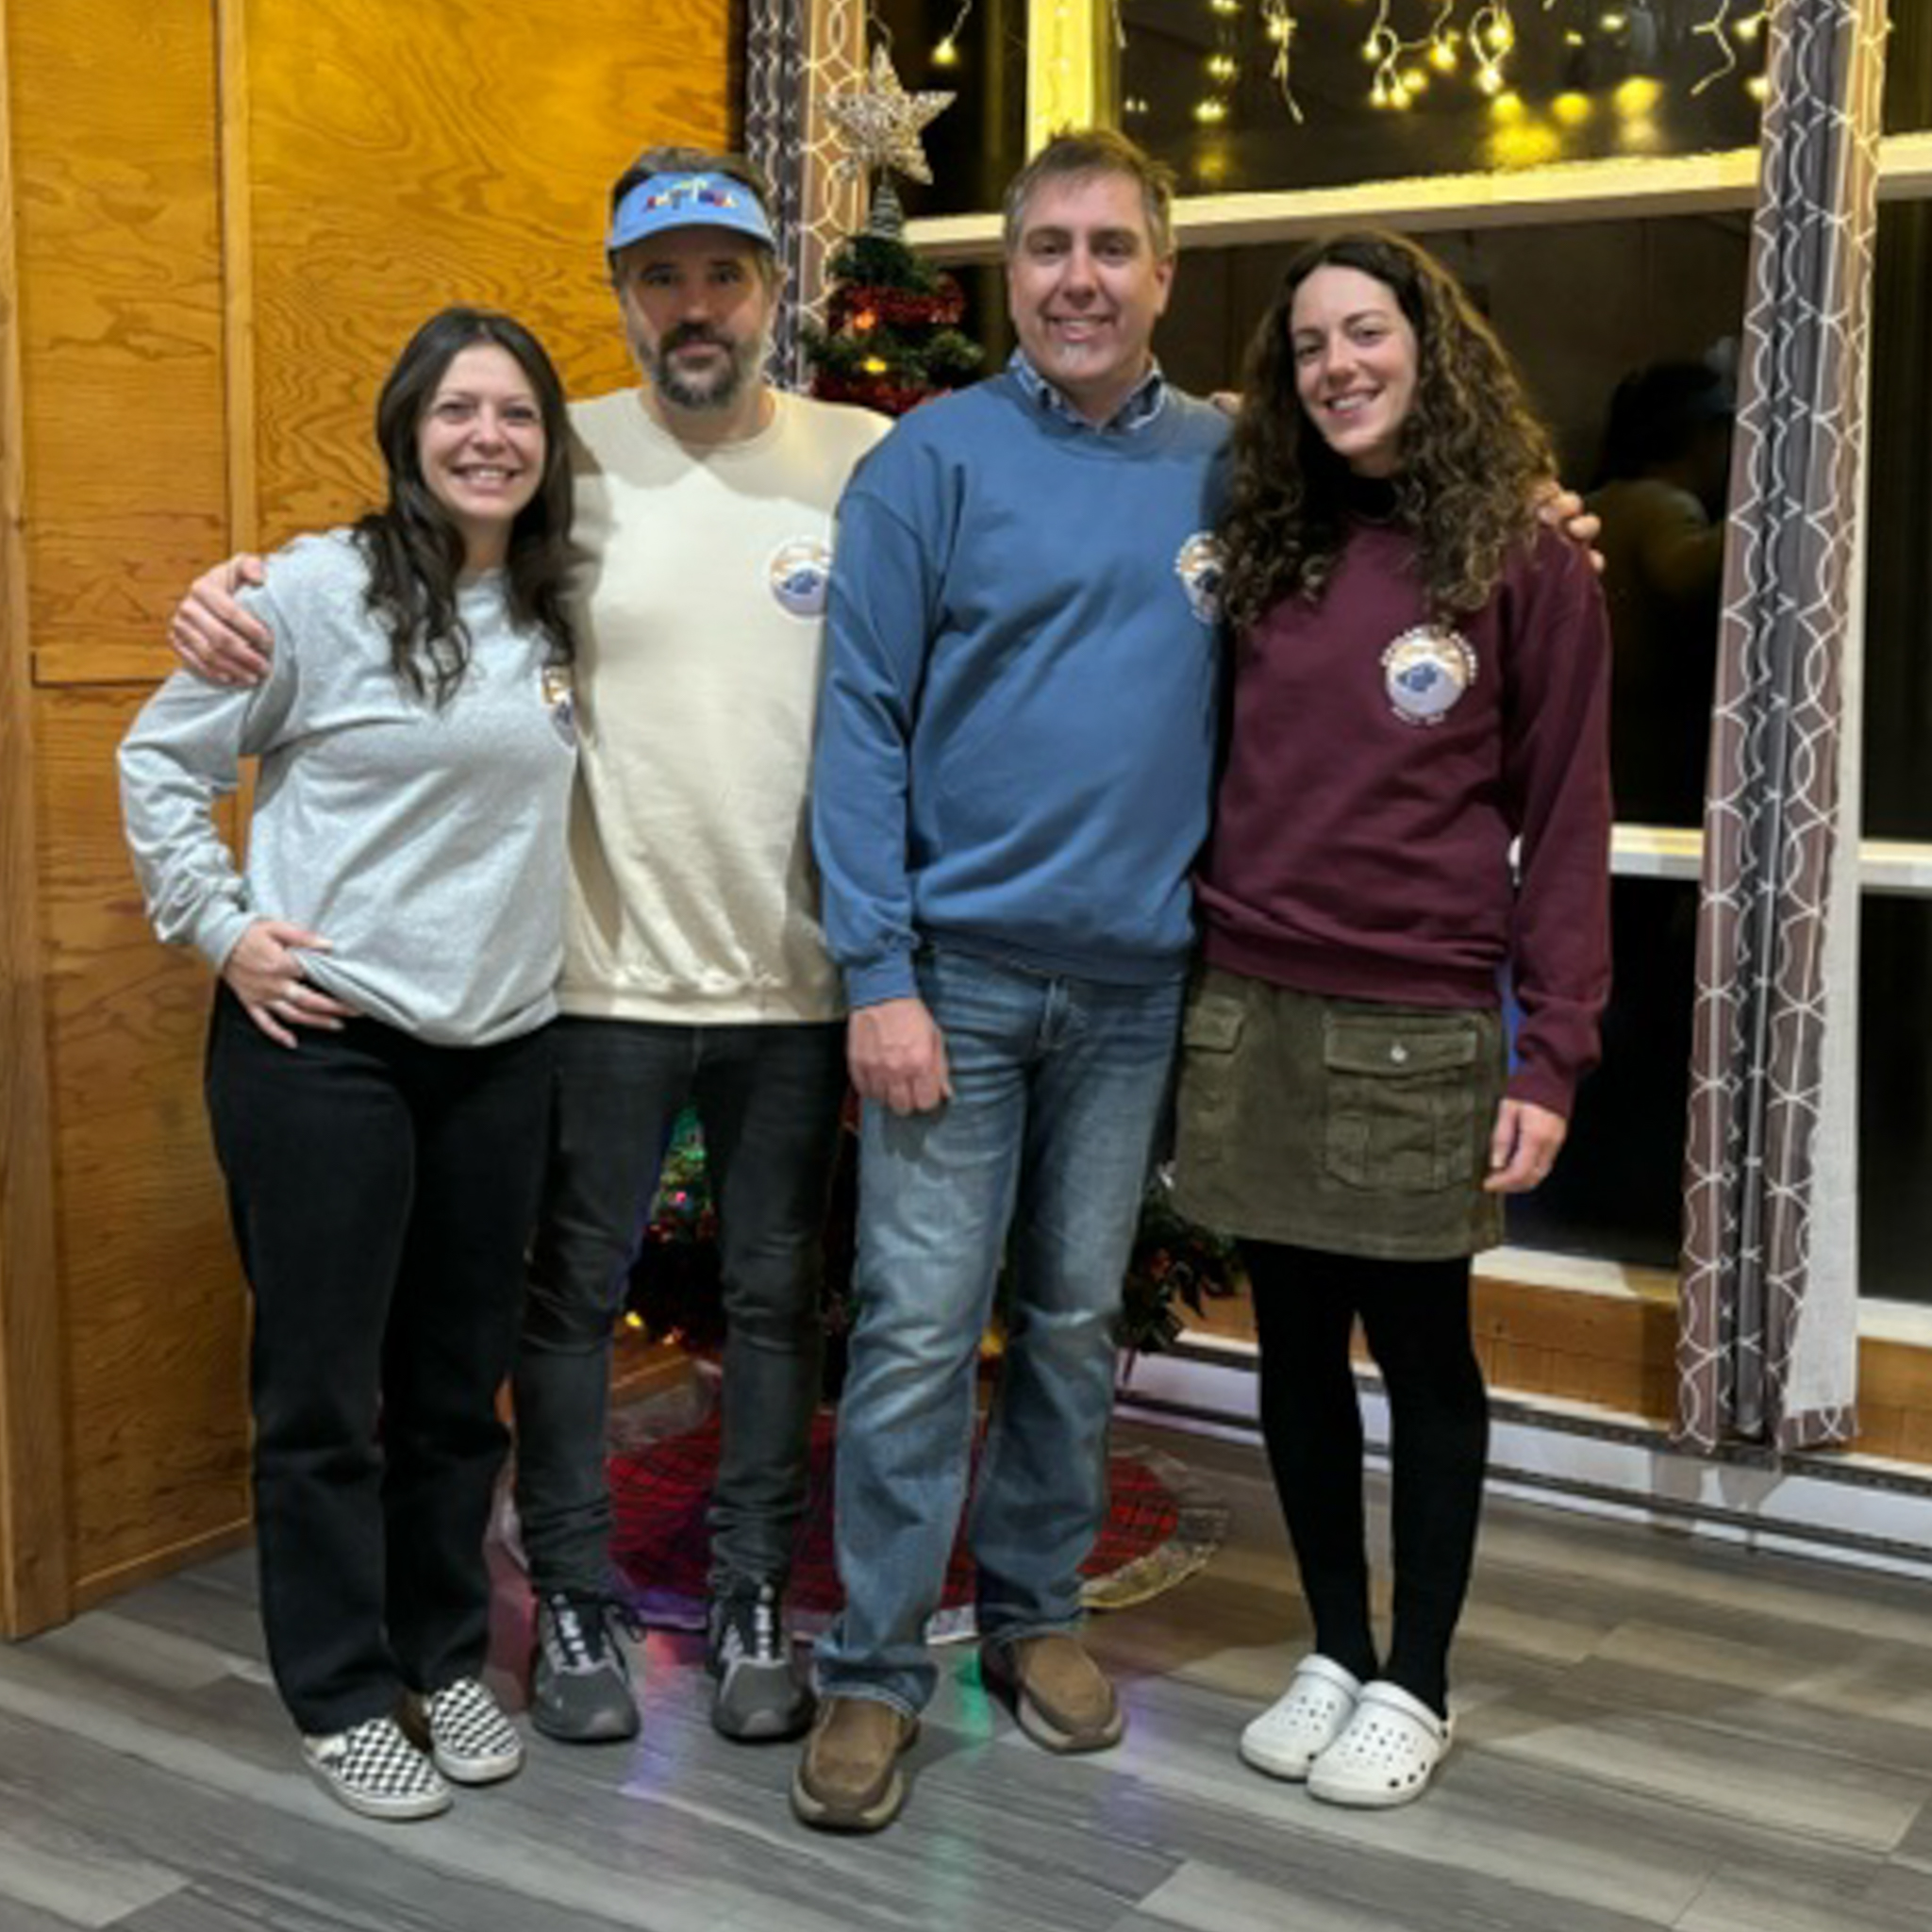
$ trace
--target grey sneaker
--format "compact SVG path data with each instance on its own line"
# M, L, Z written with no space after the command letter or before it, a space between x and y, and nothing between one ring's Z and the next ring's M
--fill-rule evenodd
M639 1730L639 1716L630 1687L628 1664L610 1625L615 1622L629 1623L616 1607L600 1598L558 1591L541 1596L537 1603L530 1715L534 1727L548 1737L569 1742L618 1741L633 1738Z
M427 1757L412 1744L393 1717L369 1719L340 1733L302 1737L301 1747L305 1763L325 1790L352 1812L375 1820L406 1821L428 1818L448 1809L452 1802L451 1790Z
M716 1681L711 1708L711 1723L722 1735L738 1740L776 1740L798 1737L810 1724L816 1704L811 1691L795 1672L778 1587L769 1581L729 1590L711 1600L708 1617L707 1668Z

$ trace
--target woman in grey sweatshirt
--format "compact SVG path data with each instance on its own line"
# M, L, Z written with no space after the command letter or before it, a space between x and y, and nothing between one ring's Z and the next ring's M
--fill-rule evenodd
M510 1362L545 1141L568 804L575 760L564 591L571 503L562 389L540 344L508 317L453 308L419 329L385 382L375 415L389 500L351 527L298 539L273 558L253 601L279 642L266 681L247 689L175 675L142 710L119 753L125 824L150 914L162 940L194 944L219 977L207 1071L208 1104L255 1313L250 1374L262 1613L272 1666L315 1775L351 1809L377 1818L425 1817L450 1804L448 1782L488 1783L518 1769L522 1744L479 1681L489 1619L482 1537L507 1441L493 1401ZM235 791L243 756L260 759L245 866L239 866L213 823L216 799Z

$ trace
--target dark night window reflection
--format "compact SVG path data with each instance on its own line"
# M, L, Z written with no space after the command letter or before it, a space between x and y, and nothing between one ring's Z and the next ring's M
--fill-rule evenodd
M1757 139L1766 37L1759 0L1123 0L1117 76L1121 125L1177 168L1185 193L1288 190L1577 160L1693 153L1750 146Z
M1932 203L1882 204L1879 215L1874 281L1865 649L1863 829L1869 837L1932 841L1932 761L1924 754L1932 736Z
M1508 1240L1516 1245L1598 1257L1669 1270L1676 1267L1695 958L1696 887L1690 883L1624 877L1614 881L1612 906L1615 985L1604 1025L1604 1061L1580 1088L1566 1147L1549 1181L1508 1207ZM1859 1084L1859 1275L1863 1295L1932 1305L1932 1192L1924 1182L1932 1162L1932 901L1867 893L1861 910Z
M1603 1022L1603 1061L1580 1087L1567 1141L1551 1177L1533 1192L1507 1204L1507 1238L1512 1244L1615 1259L1629 1264L1674 1270L1680 1246L1681 1188L1693 1007L1697 889L1693 883L1621 877L1612 888L1613 990Z
M1932 981L1932 901L1866 894L1862 908L1859 1009L1859 1271L1861 1294L1932 1304L1932 1191L1924 1182L1932 1167L1932 1005L1925 993Z
M1656 361L1625 377L1612 393L1595 484L1587 501L1602 522L1603 581L1612 626L1612 774L1618 820L1652 825L1691 825L1702 822L1724 554L1724 517L1736 407L1728 358L1720 354L1702 359Z
M1920 0L1907 0L1890 8L1891 33L1887 46L1884 125L1888 134L1932 129L1932 10Z
M997 210L1006 181L1024 160L1027 0L974 0L970 8L956 0L872 0L869 16L876 40L887 43L901 82L908 92L951 91L958 98L923 130L922 142L935 179L929 186L894 178L908 215L916 217Z

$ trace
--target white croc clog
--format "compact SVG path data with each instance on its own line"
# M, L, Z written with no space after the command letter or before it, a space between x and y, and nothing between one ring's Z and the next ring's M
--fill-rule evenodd
M1363 1686L1347 1669L1319 1654L1311 1654L1297 1663L1285 1694L1243 1729L1238 1748L1244 1762L1272 1777L1298 1782L1307 1777L1311 1764L1344 1730L1355 1711Z
M1450 1743L1450 1725L1426 1705L1392 1682L1374 1680L1362 1688L1352 1717L1336 1740L1316 1758L1307 1776L1310 1795L1324 1802L1358 1808L1386 1808L1409 1803L1423 1794Z

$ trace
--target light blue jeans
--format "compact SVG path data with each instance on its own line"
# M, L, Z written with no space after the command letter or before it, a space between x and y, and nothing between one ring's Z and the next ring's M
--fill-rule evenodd
M990 1314L1003 1255L1009 1256L1014 1288L1006 1352L969 1519L982 1634L1008 1639L1074 1626L1079 1620L1079 1570L1096 1537L1106 1504L1105 1452L1115 1361L1112 1327L1172 1072L1184 981L1130 987L1025 973L950 950L922 956L920 990L944 1037L954 1096L936 1112L902 1118L868 1102L862 1124L856 1322L839 1422L835 1525L844 1609L817 1650L822 1692L872 1697L914 1713L929 1699L937 1677L922 1641L925 1620L937 1607L969 1479L977 1344Z

